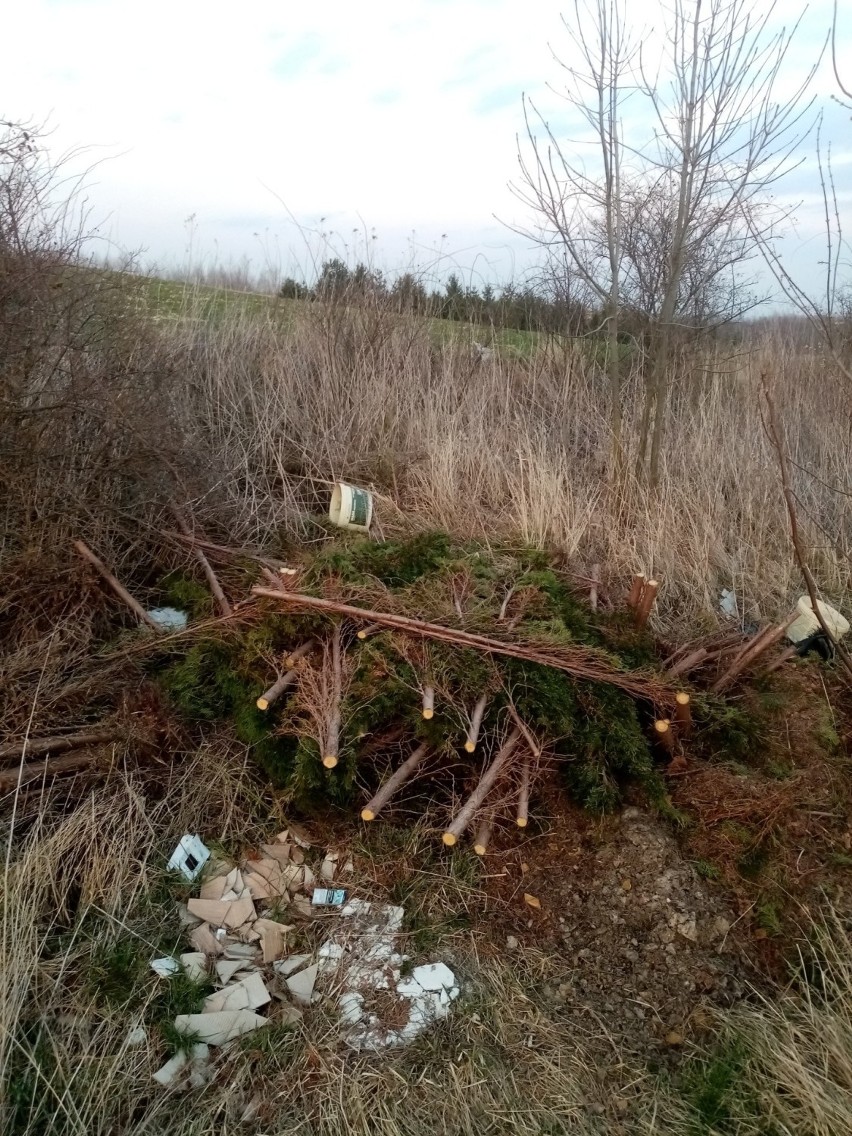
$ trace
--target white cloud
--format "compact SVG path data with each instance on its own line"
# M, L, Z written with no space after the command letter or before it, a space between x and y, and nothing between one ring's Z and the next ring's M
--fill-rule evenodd
M93 157L111 156L95 173L95 211L110 214L109 231L121 245L145 245L155 258L181 259L187 238L183 222L190 213L197 217L197 241L225 259L246 253L259 261L263 243L285 259L288 246L300 247L278 197L298 219L350 233L359 216L376 229L388 262L404 256L412 228L424 245L467 250L459 259L470 265L481 247L487 259L524 255L522 242L495 224L494 217L520 217L520 208L506 187L516 170L515 133L522 129L521 92L529 91L555 106L544 85L559 78L548 44L565 45L557 4L547 0L376 0L328 0L313 4L263 0L149 0L144 6L124 0L29 0L4 13L4 62L0 88L0 115L52 119L57 146L91 145ZM830 2L819 0L808 17L809 42L827 25Z

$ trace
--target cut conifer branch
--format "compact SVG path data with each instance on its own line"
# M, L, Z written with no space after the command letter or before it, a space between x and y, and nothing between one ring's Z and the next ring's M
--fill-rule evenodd
M710 655L706 648L700 647L690 653L668 668L667 674L673 678L686 674L700 666L709 659Z
M286 656L285 663L290 668L294 667L300 660L312 652L316 645L315 640L310 639L305 642L296 648Z
M357 632L357 638L362 641L382 630L383 630L382 625L377 623L372 623L364 627L360 628Z
M464 745L465 752L474 753L478 739L482 721L488 701L488 696L485 692L477 701L471 714L469 727Z
M420 767L431 751L429 744L423 743L415 749L412 753L391 775L367 804L361 811L361 819L369 823L374 820L397 792L411 777Z
M141 605L124 587L99 558L81 540L74 540L73 546L80 556L93 566L103 579L120 599L130 608L139 619L157 633L161 633L163 630Z
M521 736L520 732L516 727L509 735L466 802L442 836L443 843L449 847L454 846L465 831L482 805L501 774L506 768Z
M205 574L210 588L222 616L229 618L232 614L232 608L210 563L200 545L194 541L191 529L176 503L172 502L171 507L177 523L183 534L192 541L191 547Z
M690 695L686 692L682 691L677 693L675 697L674 720L679 736L683 739L689 738L692 728L692 723L691 700Z
M486 855L491 840L493 829L493 817L489 815L482 818L477 831L473 845L474 851L478 856L482 856Z
M627 606L635 611L638 607L647 579L644 574L636 574L633 578L627 598Z
M521 765L521 777L516 814L516 825L521 828L525 828L528 824L530 791L532 768L532 758L527 758Z
M434 715L435 690L433 685L427 685L423 687L422 696L422 717L426 720L431 720Z
M331 640L331 709L322 760L324 767L330 770L335 768L339 761L339 739L341 719L342 679L342 648L341 644L342 626L338 622L334 628Z
M669 755L674 756L675 748L674 739L670 721L665 719L655 721L654 726L656 737L662 747Z
M527 726L522 720L518 714L513 702L510 698L507 702L507 710L517 728L520 730L532 753L535 758L541 757L542 748L536 740Z
M560 670L577 678L593 682L598 681L615 686L636 697L646 699L656 704L672 705L675 692L661 676L620 671L603 651L587 646L519 643L496 639L409 617L359 608L353 605L299 593L283 593L256 585L252 590L253 594L272 599L292 608L325 612L361 620L368 619L404 633L471 648L486 653L522 659Z
M798 613L794 613L782 624L765 629L754 637L744 650L740 652L726 672L717 680L711 688L712 693L720 693L727 688L742 671L753 664L762 654L782 638L791 624L797 617Z
M296 682L299 672L295 668L287 671L260 696L256 701L256 705L259 710L265 712L283 693L286 689Z
M636 610L635 620L637 628L642 629L646 626L658 592L659 584L657 580L648 580L644 585Z

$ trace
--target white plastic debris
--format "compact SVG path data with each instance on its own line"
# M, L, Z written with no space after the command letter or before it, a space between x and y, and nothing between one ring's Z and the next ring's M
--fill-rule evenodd
M167 978L179 972L181 968L180 963L172 957L168 956L151 960L150 966L160 978Z
M341 889L321 888L315 888L312 897L312 904L315 906L321 906L342 907L345 901L345 891Z
M185 834L178 843L167 865L167 869L180 871L188 881L195 880L210 857L211 853L197 834Z
M149 618L160 628L165 631L181 631L186 628L188 621L187 613L171 607L165 607L152 609L146 612Z
M739 613L737 597L735 591L731 589L722 589L720 597L719 607L722 613L727 616L733 618L738 618Z
M130 1030L126 1036L125 1043L126 1047L135 1047L145 1044L147 1040L147 1034L144 1026L140 1025Z

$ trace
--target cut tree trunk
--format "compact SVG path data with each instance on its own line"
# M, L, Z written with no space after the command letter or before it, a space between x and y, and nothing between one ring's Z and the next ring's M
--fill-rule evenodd
M373 821L401 787L405 784L421 765L431 751L431 747L425 743L417 747L409 757L396 769L362 810L361 815L362 820L369 822Z
M506 767L521 736L519 729L513 729L496 756L483 774L477 786L443 835L443 843L448 846L454 846L472 821L499 777Z

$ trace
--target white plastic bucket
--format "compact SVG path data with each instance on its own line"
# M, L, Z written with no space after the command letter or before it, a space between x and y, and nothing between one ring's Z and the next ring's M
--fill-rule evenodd
M331 522L339 527L365 532L369 530L372 518L373 506L372 496L369 491L351 486L345 483L336 483L331 496L329 515Z
M798 643L821 631L821 626L813 610L810 597L806 595L798 599L797 606L798 616L788 629L786 634L788 639L793 643ZM817 603L821 614L827 626L836 639L840 639L850 631L850 624L837 610L818 599Z

